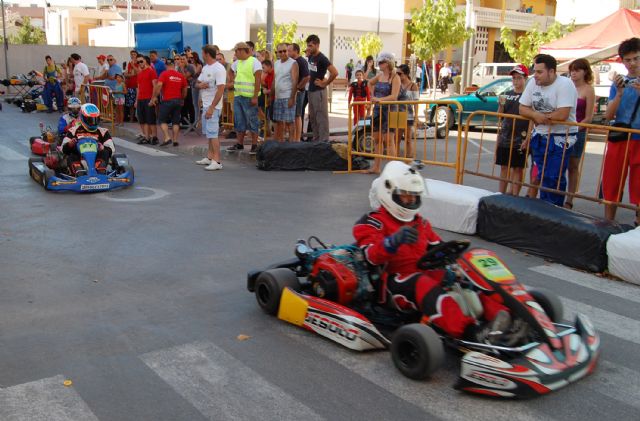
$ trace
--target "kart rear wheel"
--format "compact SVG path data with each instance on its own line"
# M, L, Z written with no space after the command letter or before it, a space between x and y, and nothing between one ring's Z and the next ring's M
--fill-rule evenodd
M395 366L404 376L416 380L421 380L428 377L443 365L444 361L444 350L442 342L437 333L430 327L424 324L418 323L414 323L403 326L397 330L392 339L391 348L391 355Z
M47 190L49 190L48 186L49 180L55 176L55 172L52 170L48 168L46 168L43 175L42 180L43 187Z
M553 323L561 323L563 319L563 305L557 295L548 290L541 288L537 288L533 289L529 289L528 292L542 308Z
M300 284L295 272L286 268L279 268L275 269L270 269L263 272L258 276L255 286L255 294L258 304L267 314L276 315L278 311L281 297L283 290L288 287L296 291L300 289Z

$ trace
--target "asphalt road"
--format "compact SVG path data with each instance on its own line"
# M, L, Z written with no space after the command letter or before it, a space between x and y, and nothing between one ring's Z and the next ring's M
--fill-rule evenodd
M0 322L0 420L190 420L267 419L389 420L441 419L466 420L638 420L640 406L640 287L585 274L473 238L474 245L495 249L526 285L547 287L562 297L569 320L577 310L589 315L602 336L601 364L592 376L548 396L528 401L499 401L465 395L452 389L459 367L453 354L431 381L409 381L395 369L387 352L355 353L263 314L246 288L245 272L291 256L295 240L313 235L334 243L351 243L350 227L368 208L367 194L372 176L303 172L260 172L251 165L227 160L223 171L209 174L194 164L191 156L157 154L154 150L120 141L119 151L127 153L136 171L136 188L109 193L84 195L47 193L27 176L28 137L37 134L37 121L56 116L22 115L9 105L0 115ZM460 236L442 231L446 240Z

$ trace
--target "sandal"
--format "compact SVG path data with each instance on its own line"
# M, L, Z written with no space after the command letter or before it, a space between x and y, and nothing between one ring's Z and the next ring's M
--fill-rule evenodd
M564 208L571 210L573 209L573 204L569 202L565 202L563 206L564 206Z
M162 147L170 145L173 142L171 141L173 140L169 139L165 141L160 144L160 147Z
M173 146L175 147L179 146L179 142L175 141L177 142L173 142Z

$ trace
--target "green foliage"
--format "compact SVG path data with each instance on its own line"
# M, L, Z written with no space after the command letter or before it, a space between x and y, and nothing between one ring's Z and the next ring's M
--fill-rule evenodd
M440 0L436 2L430 0L424 2L423 8L411 10L411 19L407 26L407 31L411 36L411 49L419 59L423 60L432 58L441 51L451 46L458 45L467 39L473 34L473 30L465 27L465 12L456 12L456 0Z
M522 63L528 66L533 62L533 58L537 55L541 46L545 44L560 38L574 30L575 26L573 22L565 26L556 21L545 31L541 31L539 25L537 25L529 31L522 35L516 38L511 29L504 27L501 28L501 42L508 53L516 62Z
M35 27L31 24L30 18L26 16L22 18L22 24L18 32L9 36L9 42L12 44L46 44L46 34L42 29Z
M363 35L357 40L352 42L352 46L356 53L358 57L363 59L369 56L375 57L381 52L383 47L383 43L381 39L377 34L370 32Z
M300 38L296 38L297 25L297 21L293 21L288 24L284 23L282 24L274 23L272 53L274 52L278 44L282 43L286 43L290 44L294 43L299 45L303 52L306 48L306 43ZM265 50L267 45L267 35L266 30L260 28L257 35L257 41L255 47L255 51Z

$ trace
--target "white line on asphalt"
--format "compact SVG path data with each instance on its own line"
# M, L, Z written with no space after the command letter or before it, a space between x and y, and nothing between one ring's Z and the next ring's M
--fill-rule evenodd
M24 420L35 421L57 421L78 420L89 421L98 419L78 394L73 387L65 387L62 382L66 379L61 375L56 376L14 386L4 389L0 389L0 418L4 421L20 421Z
M483 152L486 153L492 154L495 152L493 151L488 149L483 146L481 147L480 144L473 140L469 138L468 141L470 143L474 145L479 148L481 148Z
M114 141L117 147L122 147L128 149L145 154L150 156L161 157L175 156L177 155L146 146L139 145L135 143L117 137L113 137Z
M17 152L5 146L1 145L0 146L0 159L2 159L14 161L19 161L26 160L29 158L28 157Z
M165 197L171 193L165 190L152 188L148 187L139 186L133 188L136 190L148 191L148 192L152 193L146 196L130 198L124 197L117 197L115 196L122 194L118 192L106 192L100 195L94 195L94 197L98 199L116 202L140 202L157 200Z
M640 345L640 321L633 319L586 304L569 299L564 297L560 297L564 307L564 318L573 323L577 313L583 313L588 317L598 331L609 334L634 343Z
M640 372L628 368L608 361L600 361L599 365L593 374L589 379L589 388L625 404L636 408L640 408Z
M432 415L441 419L466 421L484 419L511 421L515 419L529 421L552 420L548 414L539 413L521 401L501 401L499 406L492 400L480 400L473 396L460 393L452 388L459 373L459 365L454 368L446 367L438 371L428 380L417 382L404 377L394 366L389 352L356 352L348 350L335 343L283 322L277 321L273 325L288 337L308 347L394 395L422 409Z
M633 302L640 303L640 287L604 278L601 278L594 275L574 270L558 264L544 265L529 268L530 270L544 275L549 276L581 286L628 300Z
M148 353L141 356L142 361L195 407L206 417L213 420L246 420L250 419L283 420L314 420L323 418L278 387L272 384L222 349L209 342L193 343Z

